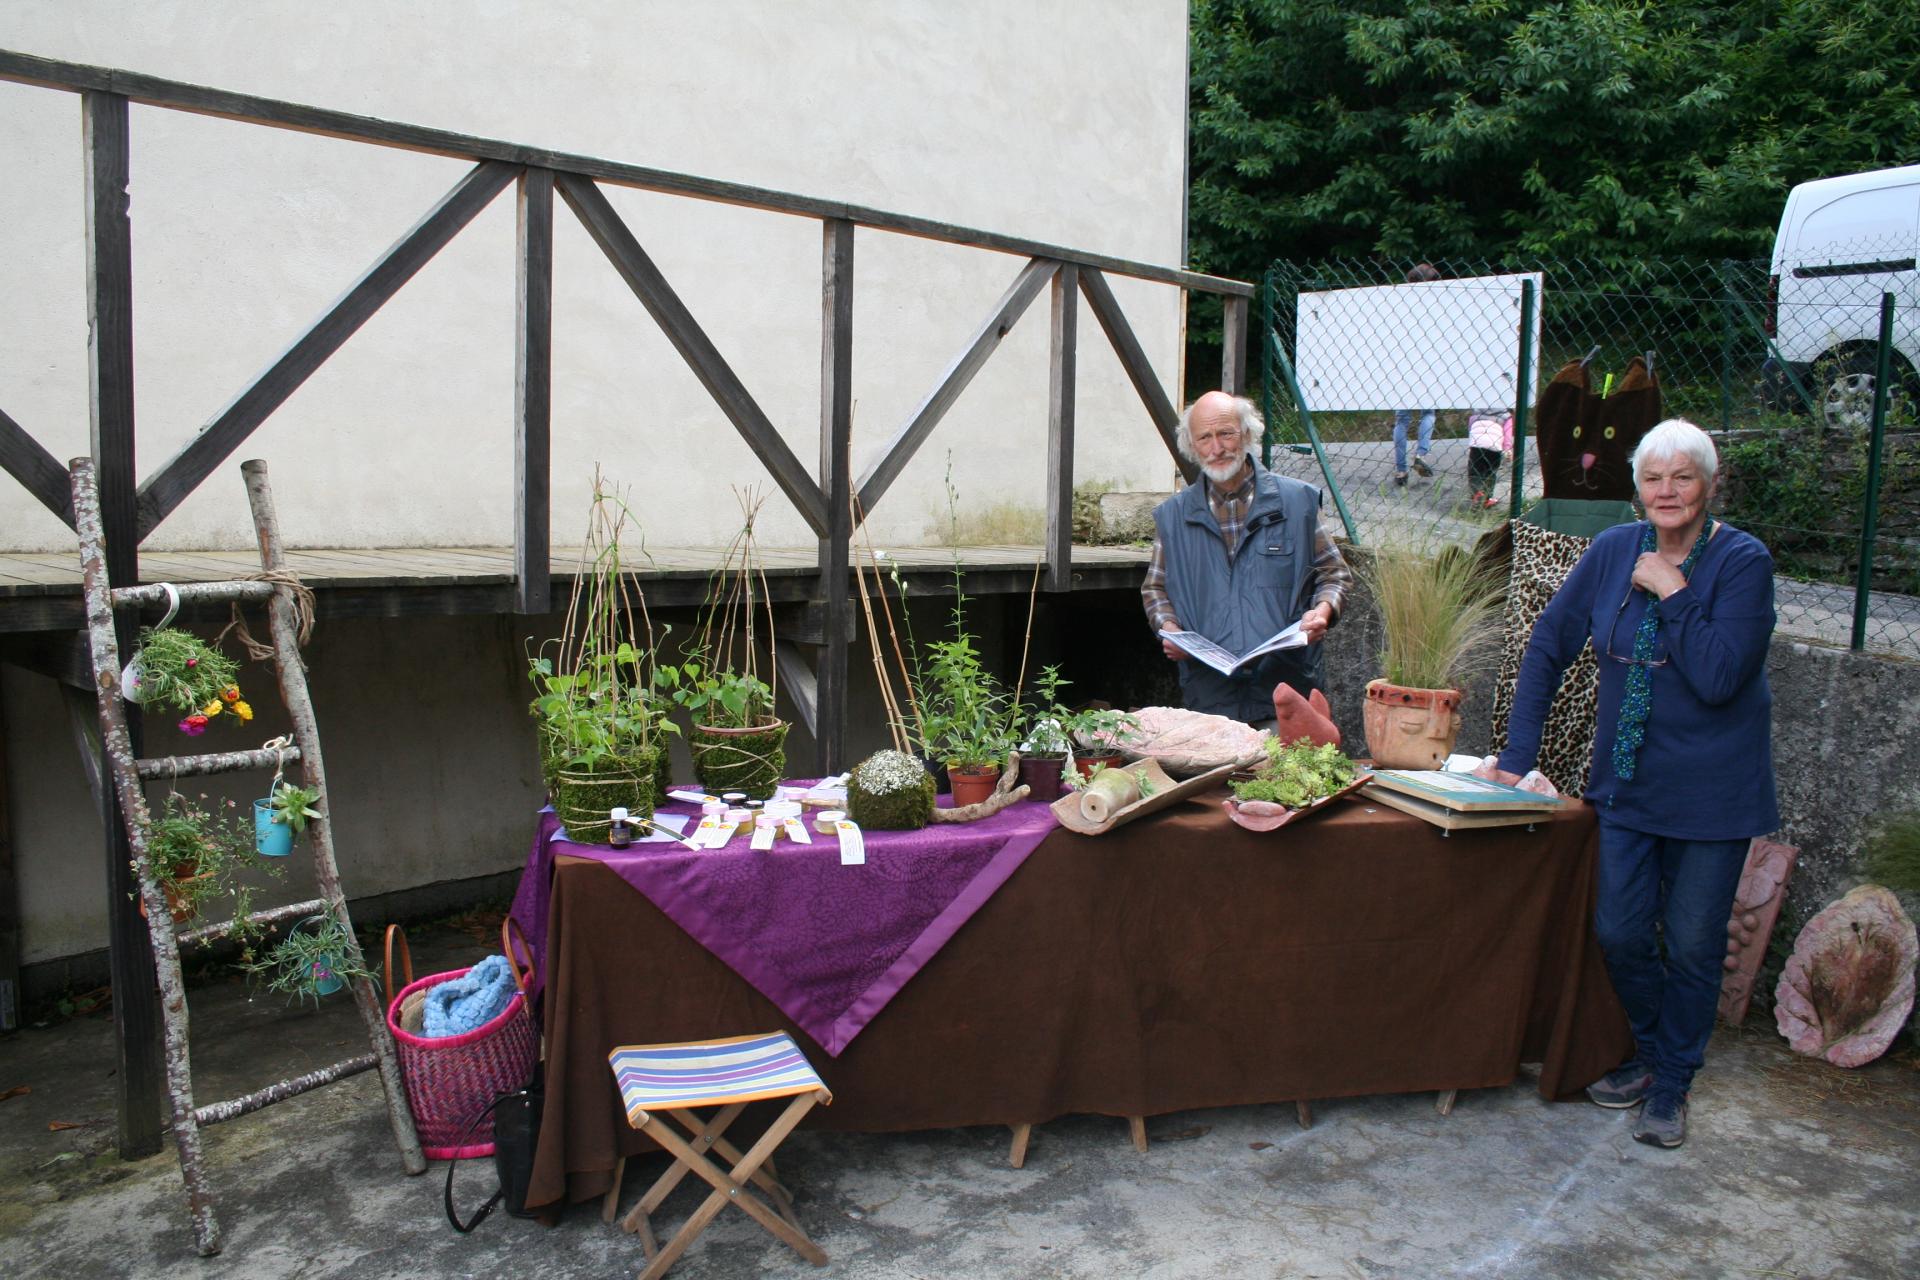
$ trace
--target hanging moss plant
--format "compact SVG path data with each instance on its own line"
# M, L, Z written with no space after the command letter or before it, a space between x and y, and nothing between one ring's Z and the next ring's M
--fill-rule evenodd
M865 830L910 830L922 828L930 821L934 802L934 781L921 762L902 752L883 749L852 769L848 782L849 818Z

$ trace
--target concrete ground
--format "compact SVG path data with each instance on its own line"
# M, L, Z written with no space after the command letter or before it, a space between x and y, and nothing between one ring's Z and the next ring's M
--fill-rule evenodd
M1527 1077L1506 1088L1463 1093L1451 1117L1437 1115L1432 1095L1319 1100L1312 1130L1301 1131L1286 1103L1152 1117L1146 1154L1134 1152L1121 1119L1069 1116L1036 1130L1025 1169L1008 1167L1006 1130L979 1128L872 1136L803 1131L779 1157L802 1219L845 1279L972 1277L1909 1277L1920 1274L1920 1060L1910 1053L1849 1072L1795 1056L1758 1020L1717 1035L1695 1093L1692 1137L1680 1151L1658 1151L1630 1141L1631 1115L1539 1100ZM92 1014L0 1039L0 1092L28 1087L0 1102L0 1274L9 1277L617 1277L638 1269L640 1248L582 1205L553 1228L496 1214L469 1237L455 1234L441 1215L444 1164L415 1179L401 1174L371 1074L208 1130L208 1150L227 1240L218 1258L195 1256L174 1151L130 1163L114 1155L110 1019ZM227 1096L347 1053L359 1024L342 1000L316 1011L249 999L235 981L215 980L193 991L201 1099ZM686 1280L819 1274L741 1215L725 1213L672 1272ZM483 927L416 931L416 965L424 973L471 962L485 951ZM464 1163L456 1193L469 1209L491 1189L491 1163ZM669 1231L698 1201L683 1185L659 1218ZM657 1165L628 1173L628 1206Z

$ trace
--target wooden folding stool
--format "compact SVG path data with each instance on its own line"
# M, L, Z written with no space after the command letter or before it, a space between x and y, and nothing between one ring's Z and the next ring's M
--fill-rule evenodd
M833 1097L788 1035L776 1033L695 1042L618 1047L608 1056L630 1123L671 1154L675 1160L620 1223L624 1231L640 1234L648 1261L638 1280L662 1276L730 1201L816 1266L826 1266L827 1256L799 1227L789 1192L776 1180L771 1154L815 1104L831 1103ZM715 1189L663 1248L658 1244L648 1218L690 1170ZM750 1102L786 1097L794 1100L744 1155L724 1138L725 1131ZM603 1206L603 1219L611 1221L617 1209L626 1159L621 1158ZM711 1149L732 1164L726 1172L706 1157ZM693 1109L721 1108L705 1121ZM668 1115L687 1131L685 1137L662 1118ZM768 1199L755 1195L748 1184L760 1188Z

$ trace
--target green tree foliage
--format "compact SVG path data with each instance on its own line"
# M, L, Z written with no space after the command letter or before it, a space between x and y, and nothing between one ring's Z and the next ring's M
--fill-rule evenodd
M1273 259L1369 254L1416 258L1554 254L1617 262L1653 255L1750 257L1767 252L1787 188L1810 178L1920 160L1920 101L1912 69L1920 63L1920 7L1911 0L1727 0L1723 3L1502 0L1191 0L1191 260L1200 269L1252 279Z

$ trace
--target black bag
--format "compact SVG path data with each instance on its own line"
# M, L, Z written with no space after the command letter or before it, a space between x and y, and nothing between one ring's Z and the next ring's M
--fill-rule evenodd
M527 1210L526 1203L545 1098L538 1071L528 1088L498 1096L476 1120L461 1144L466 1146L491 1114L495 1149L493 1156L498 1183L496 1191L466 1224L461 1222L453 1200L453 1179L459 1160L449 1161L445 1191L445 1211L452 1226L463 1234L471 1231L487 1218L496 1205L503 1205L508 1216L533 1219L538 1214Z

